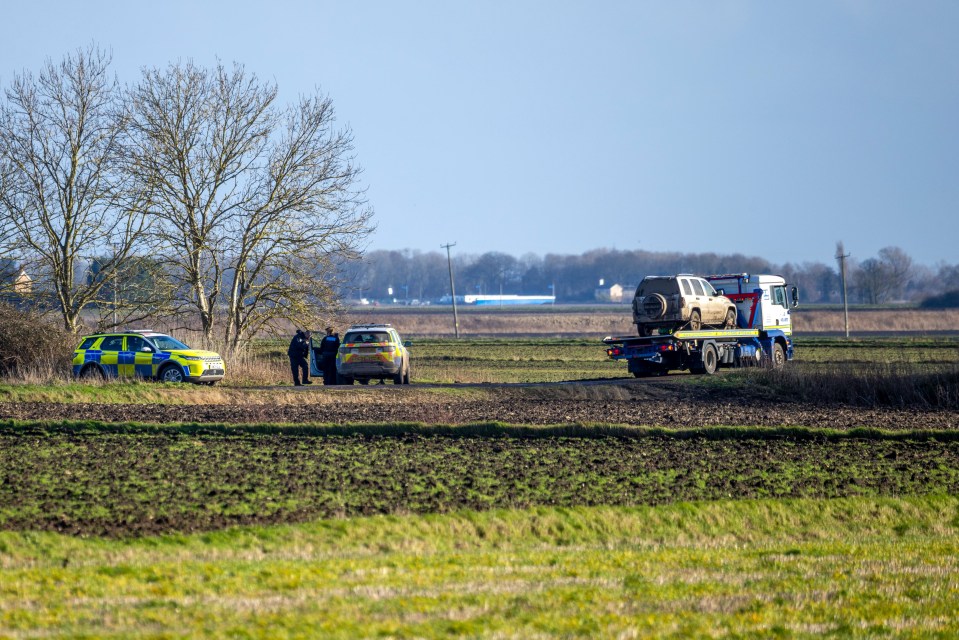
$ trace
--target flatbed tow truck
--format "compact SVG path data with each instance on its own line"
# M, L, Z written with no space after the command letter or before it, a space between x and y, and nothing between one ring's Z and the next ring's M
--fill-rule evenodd
M712 375L721 367L769 366L781 367L794 356L790 310L798 305L798 290L793 285L788 301L786 281L780 276L765 275L743 274L706 276L717 290L735 303L737 308L737 327L730 329L677 330L650 336L607 337L603 341L607 346L607 355L614 360L626 360L629 372L638 377L666 374L669 370L688 370L694 373Z

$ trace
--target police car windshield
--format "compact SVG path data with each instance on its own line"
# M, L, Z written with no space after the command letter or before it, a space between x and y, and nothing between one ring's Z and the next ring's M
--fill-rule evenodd
M169 336L150 336L149 340L153 342L159 351L183 350L189 350L190 347L179 341Z

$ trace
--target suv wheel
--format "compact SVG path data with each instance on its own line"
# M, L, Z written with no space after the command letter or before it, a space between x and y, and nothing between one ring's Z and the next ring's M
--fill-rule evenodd
M735 310L729 309L727 312L725 320L723 326L724 329L731 329L736 328L737 324L737 315Z
M701 330L702 326L701 316L699 310L693 310L690 315L690 318L688 324L688 328L693 331L697 331Z
M159 373L159 377L162 382L179 383L186 381L182 370L178 365L168 365Z

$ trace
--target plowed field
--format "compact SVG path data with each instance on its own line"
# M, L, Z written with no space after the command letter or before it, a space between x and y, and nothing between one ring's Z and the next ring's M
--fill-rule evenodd
M0 403L0 418L43 420L96 420L108 422L263 424L419 422L429 424L462 424L493 421L516 424L550 424L595 423L689 427L720 425L795 426L842 429L868 427L894 430L959 429L959 413L947 410L852 407L840 404L811 404L772 399L760 389L727 391L667 380L623 380L567 384L509 385L478 385L468 394L443 393L454 390L453 386L412 387L374 386L352 389L315 387L302 389L278 388L269 390L270 395L230 396L230 403L199 405L56 403Z
M507 431L492 437L353 434L342 436L240 430L234 433L146 429L117 433L85 429L0 427L0 529L43 529L70 533L118 536L215 529L238 524L297 522L317 518L378 514L429 513L474 509L593 505L623 506L735 498L906 495L959 492L959 442L951 439L821 436L811 432L767 434L743 432L722 436L653 434L516 437Z

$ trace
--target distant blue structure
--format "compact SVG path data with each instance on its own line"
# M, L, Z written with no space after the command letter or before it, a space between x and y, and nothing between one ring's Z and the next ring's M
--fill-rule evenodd
M467 295L463 296L463 303L468 305L472 304L477 306L490 305L534 305L553 304L555 301L555 296L551 295L517 295L510 294L506 295Z

